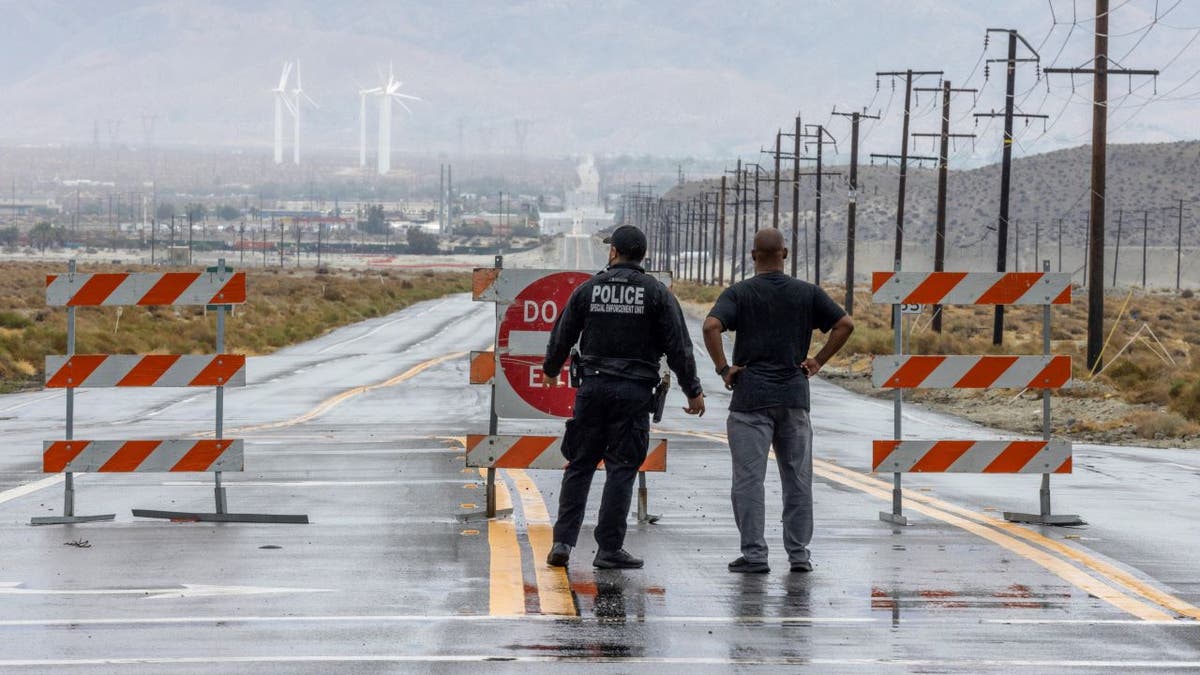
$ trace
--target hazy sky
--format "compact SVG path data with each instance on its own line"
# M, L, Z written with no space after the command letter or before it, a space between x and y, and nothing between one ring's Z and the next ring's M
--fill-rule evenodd
M952 101L953 132L979 134L978 142L956 144L956 161L967 164L990 161L1000 153L1000 120L975 122L971 113L1003 107L1004 68L993 63L984 79L985 59L1004 56L1005 36L993 36L985 52L985 28L1016 28L1040 52L1042 67L1085 66L1091 57L1094 4L1087 0L816 0L787 2L710 0L573 2L565 0L410 2L391 0L150 0L108 1L0 0L0 142L19 143L147 142L151 116L157 143L268 147L272 137L272 88L284 60L301 59L305 89L321 106L303 112L303 143L307 148L357 152L359 88L375 85L390 61L407 91L425 98L409 116L397 114L393 135L398 150L454 153L460 149L511 153L517 145L514 118L527 120L529 153L554 155L585 152L712 157L757 154L799 110L806 122L829 124L844 154L849 123L828 113L866 105L886 119L864 126L864 152L897 152L904 90L889 78L875 79L875 70L943 70L954 85L979 88L978 99L962 94ZM1160 142L1200 136L1200 0L1112 0L1110 55L1126 68L1163 68L1161 78L1111 78L1110 142ZM1050 114L1049 122L1018 123L1018 155L1089 142L1091 78L1039 75L1034 64L1022 64L1017 71L1017 101L1024 112ZM914 103L912 131L937 131L939 116L934 94L921 94ZM937 78L922 78L920 86L938 86ZM374 138L374 106L367 124ZM929 154L928 141L914 149Z

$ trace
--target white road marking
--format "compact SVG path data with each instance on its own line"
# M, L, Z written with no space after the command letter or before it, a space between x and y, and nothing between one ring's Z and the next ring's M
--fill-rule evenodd
M571 621L575 622L614 621L612 617L605 618L529 614L506 616L453 614L449 615L292 615L270 616L200 616L64 619L14 619L0 620L0 627L61 626L135 626L180 624L281 623L426 623L435 622L468 623L516 620L546 622ZM628 623L649 624L665 623L778 625L865 624L879 623L879 619L867 617L770 617L630 616L625 619Z
M153 588L77 589L56 589L22 588L21 582L0 582L0 595L138 595L150 599L193 597L238 596L284 593L314 593L333 592L333 589L289 588L241 586L226 586L195 584L183 584L178 587Z
M1183 619L1179 620L1160 621L1133 619L985 619L980 622L986 624L1011 625L1119 625L1165 627L1189 627L1194 628L1200 625L1200 621Z
M1151 669L1194 669L1200 667L1200 661L1108 660L1061 660L943 659L751 657L740 658L722 657L641 657L554 655L509 655L505 653L487 654L416 655L410 654L378 655L308 655L212 656L180 657L124 657L69 659L16 659L0 660L0 667L105 666L132 665L203 665L271 663L484 663L488 662L551 663L558 662L585 663L687 665L866 666L888 666L904 668L1006 668Z
M1 492L0 493L0 503L7 502L27 495L50 486L63 482L64 478L62 474L57 474Z
M6 408L0 409L0 413L13 411L41 402L65 396L65 394L57 392L42 397L29 400Z
M323 354L335 348L342 347L374 335L380 331L395 324L425 315L441 307L447 301L443 301L433 305L423 311L412 313L405 313L393 320L381 324L358 336L331 344L317 351L316 354Z

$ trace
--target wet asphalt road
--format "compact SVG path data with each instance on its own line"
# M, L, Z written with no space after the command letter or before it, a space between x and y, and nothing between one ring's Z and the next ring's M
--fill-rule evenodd
M78 478L78 513L116 512L116 522L31 528L28 517L60 512L62 484L38 473L40 441L61 434L63 393L46 391L0 397L0 656L3 672L300 673L452 672L480 669L546 672L582 668L599 672L744 670L834 672L1078 672L1200 669L1200 591L1192 562L1200 558L1200 537L1190 511L1200 488L1200 459L1187 451L1079 447L1073 475L1054 478L1055 511L1080 514L1090 524L1077 528L1024 527L998 521L1002 510L1037 510L1037 476L905 476L909 527L882 524L875 514L888 506L890 476L869 475L870 440L891 434L891 403L862 398L820 381L813 388L816 456L814 573L790 574L781 549L778 477L768 474L768 533L774 569L767 575L738 577L724 567L739 551L728 499L729 458L721 436L727 397L709 368L701 367L710 411L701 421L686 417L677 391L658 430L670 437L669 472L650 475L650 511L663 517L657 524L631 524L627 548L648 560L644 571L604 572L590 568L595 501L568 574L543 565L557 499L557 472L500 470L500 498L514 513L491 522L457 518L483 507L485 485L478 471L464 469L460 436L487 429L488 389L468 386L466 351L491 344L493 308L461 296L425 303L268 356L249 359L249 387L226 392L227 435L247 439L247 472L225 475L232 512L309 514L311 525L176 523L132 518L130 508L212 510L211 475L83 475ZM79 391L76 437L151 437L211 431L212 393L175 390ZM964 422L908 407L904 429L913 437L996 436ZM558 423L507 421L501 432L556 431ZM594 262L603 255L586 242L562 260Z

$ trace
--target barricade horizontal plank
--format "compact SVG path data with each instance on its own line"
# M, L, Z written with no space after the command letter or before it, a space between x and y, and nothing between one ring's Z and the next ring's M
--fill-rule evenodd
M1046 389L1066 387L1071 381L1072 361L1070 356L1019 356L985 355L944 356L932 355L882 355L873 358L872 383L876 388L987 388Z
M494 380L496 370L495 355L495 351L472 351L470 354L470 363L469 370L470 384L492 384Z
M165 273L109 273L48 275L46 279L46 304L52 306L215 305L241 304L246 302L246 272L234 272L221 275L209 272L169 272Z
M1071 304L1071 275L1067 273L1018 272L1002 273L995 272L979 273L953 272L896 272L881 271L873 273L872 282L873 302L880 304L1014 305Z
M873 471L884 472L1021 473L1072 473L1072 446L1069 441L1056 439L1048 441L989 441L949 440L933 441L915 440L909 441L873 440Z
M194 355L123 355L77 354L72 356L50 355L45 358L46 387L51 388L90 387L198 387L217 386L240 387L246 384L246 356L239 354Z
M568 464L561 451L561 437L553 436L481 435L468 435L466 445L466 466L480 468L563 469ZM648 455L639 470L644 471L662 472L666 470L667 440L662 438L650 438ZM598 467L603 470L603 462Z
M43 471L47 473L72 472L183 472L242 471L244 467L244 442L240 439L162 439L157 440L57 440L44 442Z

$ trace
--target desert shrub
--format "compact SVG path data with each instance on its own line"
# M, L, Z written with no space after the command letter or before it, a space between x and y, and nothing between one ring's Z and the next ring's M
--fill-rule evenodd
M1178 382L1171 387L1169 407L1188 420L1200 423L1200 379L1195 377L1185 382Z
M0 311L0 328L17 329L24 329L29 327L32 323L26 316L12 311Z
M1138 437L1147 439L1172 438L1196 433L1200 431L1200 427L1175 413L1141 412L1130 416L1128 420L1132 425Z

